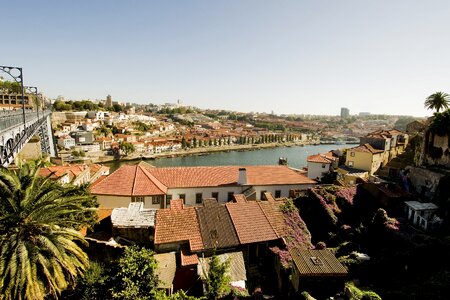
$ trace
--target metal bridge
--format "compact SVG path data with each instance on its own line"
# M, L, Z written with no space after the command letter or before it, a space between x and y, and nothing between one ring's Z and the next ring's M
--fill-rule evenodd
M51 126L51 111L40 111L7 110L3 111L0 111L0 165L6 167L14 161L14 157L22 150L26 143L35 135L40 137L42 154L43 153L49 154L51 156L55 156L55 148Z

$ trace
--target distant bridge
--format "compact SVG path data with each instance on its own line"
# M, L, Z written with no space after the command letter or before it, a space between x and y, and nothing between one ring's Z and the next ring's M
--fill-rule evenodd
M13 162L15 157L23 148L28 141L35 135L40 137L42 153L50 154L48 155L55 156L55 146L54 144L51 126L51 111L27 111L19 110L15 111L11 110L6 110L4 111L0 111L0 165L6 167Z

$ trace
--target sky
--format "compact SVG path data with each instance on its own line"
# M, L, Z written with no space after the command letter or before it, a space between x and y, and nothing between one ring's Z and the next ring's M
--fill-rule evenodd
M450 92L450 0L424 0L315 0L273 1L257 0L189 1L114 1L110 0L48 1L10 1L0 0L1 14L0 65L23 67L25 85L36 86L48 96L54 98L61 94L67 99L105 99L109 93L115 101L158 104L180 100L186 104L204 108L289 114L312 114L339 115L341 106L349 108L351 114L365 112L402 115L425 116L433 114L424 108L424 99L436 91ZM0 75L8 79L6 74L0 71Z

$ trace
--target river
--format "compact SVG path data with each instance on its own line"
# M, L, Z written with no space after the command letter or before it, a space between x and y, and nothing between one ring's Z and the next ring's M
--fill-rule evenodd
M288 165L295 168L301 168L307 165L307 156L319 153L324 153L330 150L349 147L351 145L345 145L328 144L324 145L310 145L302 146L280 147L263 149L259 149L248 151L239 151L219 152L208 154L169 158L159 158L145 161L157 167L197 166L241 165L273 165L277 164L280 157L287 157ZM110 169L111 173L124 164L136 164L140 161L119 161L117 162L105 163Z

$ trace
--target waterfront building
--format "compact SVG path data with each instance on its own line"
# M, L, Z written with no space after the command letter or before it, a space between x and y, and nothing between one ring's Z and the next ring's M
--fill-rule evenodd
M164 208L170 206L170 199L183 199L186 206L201 205L204 198L216 198L221 204L232 200L234 194L245 194L249 200L264 199L264 192L271 192L276 198L283 197L289 197L291 190L297 190L306 189L316 184L315 181L285 166L248 166L244 167L234 166L186 167L156 168L145 163L140 163L136 165L125 165L121 167L105 179L95 184L91 188L92 194L96 195L101 208L127 207L132 202L144 202L144 208Z
M364 144L348 149L347 152L345 166L352 168L369 172L369 175L372 175L382 166L386 152L383 150L375 149L369 144Z
M338 167L338 163L339 161L337 156L334 156L332 152L326 152L328 153L322 154L311 155L307 157L308 178L313 179L319 178L320 179L331 171Z

